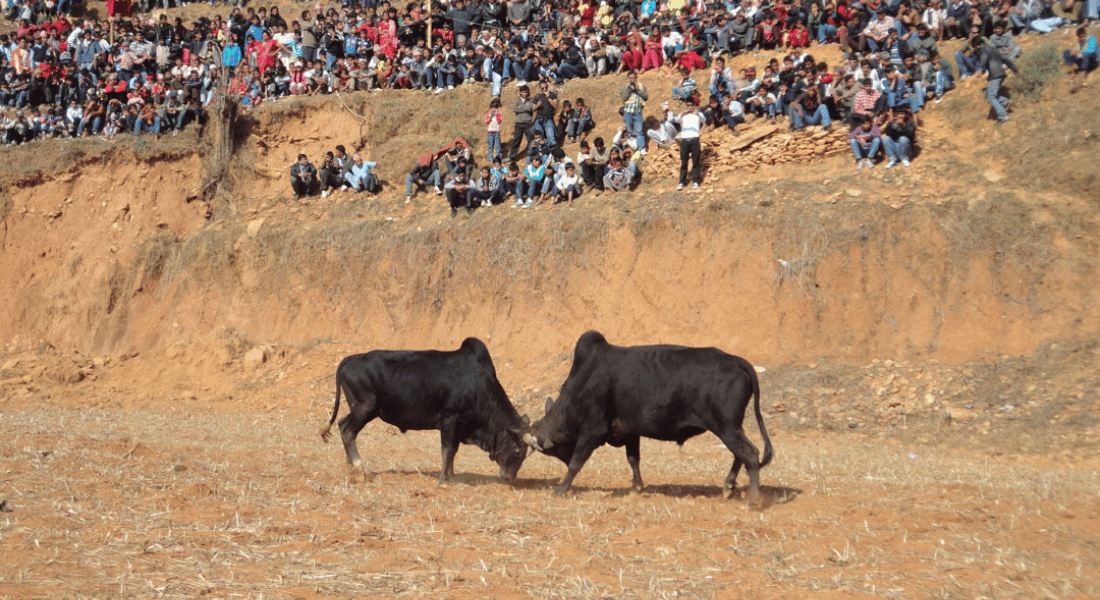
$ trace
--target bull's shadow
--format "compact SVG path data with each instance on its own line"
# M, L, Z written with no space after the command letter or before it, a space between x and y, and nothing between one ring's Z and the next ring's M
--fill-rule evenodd
M574 484L567 495L581 495L592 492L607 495L613 498L624 498L634 494L644 496L659 495L676 498L710 498L724 501L724 494L719 486L692 484L683 485L671 484L648 485L640 492L636 492L628 484L620 487L596 486L587 486ZM496 475L473 473L455 473L447 485L457 485L474 487L500 485L520 490L543 491L549 496L559 483L559 479L518 478L509 484ZM803 490L790 487L760 485L761 499L760 510L776 505L786 504L794 501L803 494ZM390 475L427 478L433 481L438 481L439 470L391 469L365 475L369 478L381 475ZM743 502L742 492L747 491L747 486L738 486L735 497L727 501L734 503Z
M456 472L446 485L480 486L493 485L503 485L525 490L547 489L551 492L557 481L519 477L511 483L505 481L495 474L465 473ZM438 480L440 472L438 469L430 470L404 469L389 469L379 471L363 473L367 480L382 475L415 477L429 479L434 482Z
M622 498L635 494L643 496L658 495L677 498L711 498L724 501L725 497L721 487L714 485L699 485L695 484L679 485L675 484L647 485L639 492L634 491L629 485L622 487L585 486L573 484L571 493L599 492L608 494L615 498ZM760 485L761 501L760 510L776 505L791 503L804 492L800 489L782 486L772 486ZM747 492L747 486L738 486L733 498L727 501L733 503L745 502L742 492ZM547 486L551 489L557 484L555 482Z

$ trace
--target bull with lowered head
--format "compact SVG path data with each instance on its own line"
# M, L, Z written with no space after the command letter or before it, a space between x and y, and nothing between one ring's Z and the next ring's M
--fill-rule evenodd
M621 347L610 345L602 334L590 330L578 339L570 372L560 391L558 401L547 400L545 416L524 432L524 440L534 449L564 461L569 468L554 494L563 495L594 450L604 444L624 448L633 473L633 488L640 490L643 485L640 473L640 437L681 443L707 431L715 433L735 457L723 486L726 496L731 497L742 465L749 475L748 505L759 505L759 471L772 460L773 449L762 419L759 402L759 385L756 370L745 360L716 349L663 345ZM756 419L765 444L763 458L745 434L742 425L749 402L753 401Z
M338 422L348 464L356 468L362 464L355 439L365 425L376 418L399 428L403 433L408 430L440 430L443 461L438 482L447 482L453 475L453 461L460 443L478 445L500 466L500 475L506 482L514 480L528 452L520 434L530 423L518 414L499 381L489 351L482 341L473 337L465 339L457 351L396 351L380 350L345 357L337 368L335 406L329 423L321 432L322 439L327 442L340 408L341 389L345 395L349 413Z

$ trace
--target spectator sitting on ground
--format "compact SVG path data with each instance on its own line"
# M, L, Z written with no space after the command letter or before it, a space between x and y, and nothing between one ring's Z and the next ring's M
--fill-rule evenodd
M913 144L915 140L916 124L911 113L905 110L894 111L893 116L881 137L882 145L889 160L885 168L890 169L900 162L906 167L910 166Z
M353 163L348 169L345 176L346 181L351 187L358 192L366 191L372 193L376 193L381 189L376 175L371 171L378 166L378 163L370 161L364 161L360 154L356 153L353 157ZM322 198L328 194L322 193Z
M622 158L616 157L611 160L610 166L603 178L603 185L605 191L612 193L629 189L632 181L632 174L623 165Z
M406 203L409 203L420 186L424 186L431 185L438 196L444 194L441 188L442 182L442 175L436 165L435 156L431 153L422 153L418 159L418 163L406 177Z
M299 154L295 163L291 166L290 173L292 188L295 194L296 201L310 195L317 182L316 176L317 170L308 160L306 154Z
M577 174L575 165L570 163L565 166L565 173L558 181L556 185L556 191L554 203L565 202L571 203L575 198L580 196L581 192L580 178Z
M499 194L499 182L494 180L490 167L482 167L480 171L480 177L471 183L468 193L473 200L480 200L480 206L485 207L491 207ZM499 159L497 161L499 165Z
M472 199L469 193L469 179L464 171L457 171L452 179L446 183L445 189L447 199L451 209L451 218L455 217L459 206L465 206L468 213L473 213L473 208Z
M874 168L874 158L878 151L881 141L881 131L871 117L857 115L853 120L853 126L848 137L856 162L857 169Z
M1072 90L1079 77L1082 86L1086 86L1088 75L1100 65L1100 51L1098 47L1096 37L1089 35L1085 27L1079 27L1076 31L1077 52L1067 50L1063 51L1063 58L1066 66L1073 68L1070 82Z
M346 190L349 186L345 178L351 164L351 160L347 155L344 145L337 145L334 152L330 151L326 153L326 157L318 173L322 197L326 197L328 192L335 189Z

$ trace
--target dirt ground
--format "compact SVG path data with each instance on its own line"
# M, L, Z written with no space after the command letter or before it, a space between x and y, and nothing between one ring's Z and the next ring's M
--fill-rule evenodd
M802 404L780 392L790 386L821 393L802 369L782 367L762 373L766 424L776 445L776 460L762 472L765 507L749 512L741 499L725 500L718 489L732 457L709 433L683 445L643 441L644 493L631 493L625 456L608 446L596 452L565 499L550 495L565 466L537 453L529 457L514 485L502 483L484 452L465 445L456 458L456 482L439 487L439 439L435 432L401 432L377 421L359 436L364 472L349 471L338 443L325 445L317 435L332 408L332 368L348 347L325 343L306 350L276 352L268 362L209 369L187 352L173 360L195 370L185 378L162 358L121 357L74 367L64 355L47 349L16 353L4 369L39 375L0 403L0 496L7 511L0 516L0 598L88 597L267 598L391 597L502 598L1095 598L1099 593L1100 506L1095 422L1061 417L1058 428L999 409L919 409L897 418L846 408L829 417L814 417L812 406L829 406L814 396ZM546 390L509 387L515 371L504 366L501 376L521 411L535 416ZM908 365L867 364L867 380L913 376ZM855 384L853 398L874 398L872 387ZM1034 433L1040 448L1012 445ZM822 385L845 372L835 370L816 379ZM962 394L972 400L983 395L964 384ZM963 371L944 367L937 377Z
M458 136L479 136L480 89L428 96L401 92L276 102L241 120L224 196L207 197L198 179L211 168L195 132L154 142L85 140L4 150L0 187L0 476L0 598L715 598L1080 599L1100 597L1100 373L1098 175L1079 166L1096 157L1100 90L1092 86L1072 95L1060 80L1036 103L1017 101L1012 123L998 130L986 117L979 84L972 80L924 115L919 155L910 169L856 171L844 155L709 177L699 193L676 194L675 181L655 172L634 195L585 195L573 207L490 208L454 219L430 191L406 206L401 183L417 152ZM642 442L643 493L629 492L630 470L620 449L598 449L565 499L550 496L566 466L543 455L530 455L515 485L502 483L484 451L464 445L456 461L457 482L438 487L439 435L370 423L359 438L364 472L349 471L339 444L323 444L318 433L332 412L334 367L343 356L378 348L456 348L467 335L485 339L506 390L521 412L536 417L568 373L572 344L587 329L599 329L615 344L674 343L720 347L760 366L764 415L777 455L761 475L766 504L753 512L718 493L732 457L711 434L682 445ZM314 156L340 142L378 161L386 192L374 198L343 193L290 203L284 171L299 150ZM567 83L564 97L586 96L606 138L614 133L615 95L605 80ZM672 79L650 73L642 81L662 90ZM734 69L760 58L738 57Z

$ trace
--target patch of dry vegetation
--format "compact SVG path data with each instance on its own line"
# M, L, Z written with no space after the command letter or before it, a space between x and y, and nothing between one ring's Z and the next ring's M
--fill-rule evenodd
M1052 469L985 460L967 453L849 438L801 437L780 433L777 460L762 473L769 506L758 514L719 497L719 486L731 456L712 435L695 438L678 451L674 445L644 442L643 468L650 487L643 495L628 493L629 469L619 450L599 449L577 480L576 493L562 500L549 495L565 466L544 456L530 457L515 488L499 483L485 454L467 445L458 453L458 484L436 487L438 437L430 432L402 435L380 423L370 424L360 439L370 476L346 473L340 448L317 441L314 423L277 407L231 414L169 409L158 412L68 408L46 403L32 411L6 410L0 428L8 442L0 451L1 495L15 511L4 515L2 542L8 557L0 567L0 593L128 598L163 597L319 598L328 596L455 597L649 598L871 594L894 598L1089 596L1097 593L1096 471L1085 467ZM321 417L323 401L310 407Z

